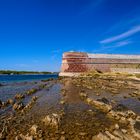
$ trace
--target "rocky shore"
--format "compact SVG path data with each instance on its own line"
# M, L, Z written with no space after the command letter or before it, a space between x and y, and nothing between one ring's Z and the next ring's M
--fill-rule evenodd
M123 74L117 73L118 74L87 73L89 74L84 74L78 77L64 78L45 80L35 84L37 85L32 88L20 93L16 93L13 97L4 101L0 100L0 139L15 140L139 140L140 138L140 80L138 76L134 75Z

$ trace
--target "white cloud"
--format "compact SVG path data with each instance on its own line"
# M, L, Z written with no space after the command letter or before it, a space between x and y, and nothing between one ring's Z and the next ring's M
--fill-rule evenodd
M140 25L135 27L134 27L131 29L123 33L116 36L111 37L103 40L99 42L102 44L112 43L112 42L120 40L131 36L139 32L140 32Z
M128 45L132 43L133 42L129 40L125 40L123 41L117 42L110 45L106 45L106 44L101 47L101 48L94 50L93 49L93 53L105 53L103 52L107 53L113 49L114 49Z
M128 45L128 44L132 43L132 41L126 40L122 41L121 41L109 46L105 46L102 48L107 49L112 48L116 48Z

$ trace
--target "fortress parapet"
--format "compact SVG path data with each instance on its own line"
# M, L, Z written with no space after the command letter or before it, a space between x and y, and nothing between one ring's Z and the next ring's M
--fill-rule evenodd
M123 55L105 54L92 54L80 52L65 52L63 55L60 76L68 76L79 75L80 73L87 72L95 70L101 72L121 72L136 73L140 73L140 55Z

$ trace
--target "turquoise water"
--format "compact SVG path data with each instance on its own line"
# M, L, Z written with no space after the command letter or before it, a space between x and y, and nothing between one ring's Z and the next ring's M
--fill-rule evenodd
M34 81L46 79L53 78L58 78L58 75L56 74L50 74L46 75L0 75L0 83L7 82L15 82L30 81Z

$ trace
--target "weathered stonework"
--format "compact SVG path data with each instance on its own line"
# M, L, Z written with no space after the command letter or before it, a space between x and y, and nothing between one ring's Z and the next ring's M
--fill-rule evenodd
M129 72L131 73L136 72L140 72L140 55L119 55L101 54L92 54L77 52L67 52L63 54L62 63L61 69L60 76L70 76L75 75L75 76L81 73L96 70L102 72Z

